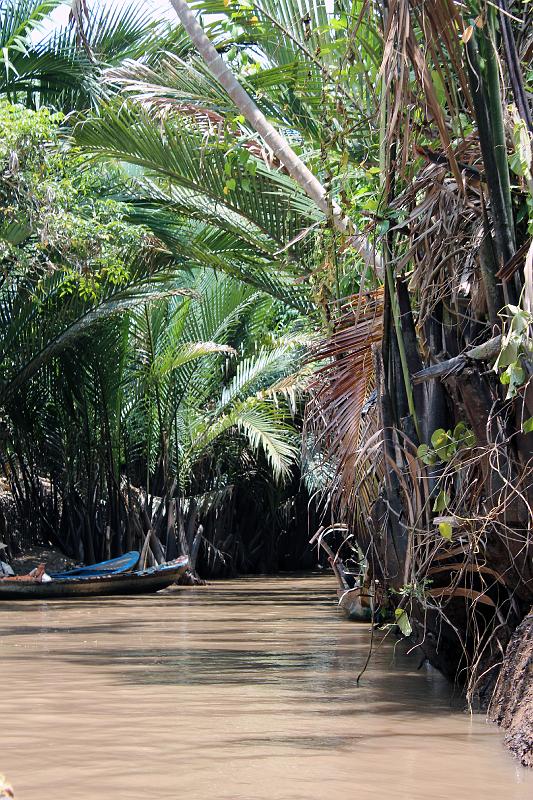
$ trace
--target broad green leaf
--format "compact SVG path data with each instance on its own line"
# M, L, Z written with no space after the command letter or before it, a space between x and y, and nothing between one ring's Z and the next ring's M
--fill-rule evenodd
M433 508L433 512L440 513L446 509L450 501L449 495L445 490L441 490L438 495L434 503Z
M516 394L517 388L524 384L525 378L525 372L518 361L516 361L508 366L506 370L500 375L500 381L503 385L507 385L509 387L507 392L506 399L512 399Z
M458 440L463 438L466 433L468 429L464 422L459 422L455 427L453 433L454 438Z
M431 439L431 443L435 449L442 446L446 444L449 434L443 429L438 429L433 432Z
M417 450L417 456L422 460L424 464L429 465L434 465L438 460L436 456L435 451L430 448L427 444L421 444Z
M470 448L474 447L476 443L476 437L474 433L471 429L468 429L463 439L463 443L465 447Z
M502 349L495 364L495 369L499 368L503 368L508 366L517 360L518 354L518 346L517 342L513 340L509 340Z
M523 422L523 432L525 433L529 433L533 432L533 417L531 417Z
M405 610L400 608L395 608L395 621L403 635L407 637L411 635L412 631L412 627L408 616Z

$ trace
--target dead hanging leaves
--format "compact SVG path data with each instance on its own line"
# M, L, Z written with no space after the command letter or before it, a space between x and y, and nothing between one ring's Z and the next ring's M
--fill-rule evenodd
M304 458L309 464L312 460L312 450L319 449L332 468L328 485L323 486L324 493L330 493L334 506L342 513L353 513L368 517L375 496L381 458L380 451L380 437L372 397L375 382L373 356L373 347L381 341L383 325L383 290L371 293L356 295L346 300L331 335L317 346L312 355L314 361L323 362L309 388L310 398L307 405L304 423Z

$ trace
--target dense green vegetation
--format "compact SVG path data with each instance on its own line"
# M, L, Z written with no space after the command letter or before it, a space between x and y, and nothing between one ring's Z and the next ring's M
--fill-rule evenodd
M2 460L29 539L51 541L86 561L142 544L148 534L153 560L169 559L179 550L202 554L202 571L297 566L316 513L347 531L370 581L379 580L380 602L440 667L488 699L500 655L533 600L532 535L532 313L531 40L527 6L470 2L460 8L447 0L376 5L347 0L324 5L314 0L202 0L173 3L184 26L153 22L143 11L77 11L70 27L39 39L37 26L56 4L11 1L0 12L2 50L1 161Z
M200 505L204 512L224 502L238 477L252 470L270 474L267 484L287 481L297 456L296 433L285 401L274 403L275 385L297 369L308 338L303 321L255 288L207 269L179 264L165 246L146 227L132 222L128 206L109 197L110 187L127 180L121 170L86 164L78 148L58 133L62 115L5 104L1 107L5 171L3 260L6 265L2 383L7 440L6 461L34 535L49 538L77 557L93 559L143 542L143 531L131 509L138 505L131 492L143 488L146 496L180 498L185 526Z

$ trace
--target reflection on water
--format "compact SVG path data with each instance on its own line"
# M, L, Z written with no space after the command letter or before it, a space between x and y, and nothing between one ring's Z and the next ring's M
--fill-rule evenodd
M326 798L389 800L447 799L462 800L530 800L533 796L533 775L518 767L502 746L500 734L480 718L465 715L440 674L420 665L420 655L407 656L395 640L380 641L359 689L354 680L368 654L369 626L347 622L333 606L334 587L328 578L248 579L193 589L178 589L150 597L0 604L2 715L0 734L0 766L16 789L17 800L134 800L143 796L155 800L319 800Z

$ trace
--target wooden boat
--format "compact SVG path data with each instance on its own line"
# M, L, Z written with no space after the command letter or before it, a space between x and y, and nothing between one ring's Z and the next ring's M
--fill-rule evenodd
M85 574L66 577L53 578L47 582L41 582L39 574L36 578L32 576L0 578L0 600L43 600L74 597L142 594L156 592L171 585L188 568L188 558L183 556L173 561L140 571L90 575Z
M373 618L374 596L371 587L361 583L361 577L347 571L341 559L332 550L324 540L320 531L310 540L310 544L317 541L327 554L330 565L337 580L338 588L337 587L338 604L351 621L369 621Z

